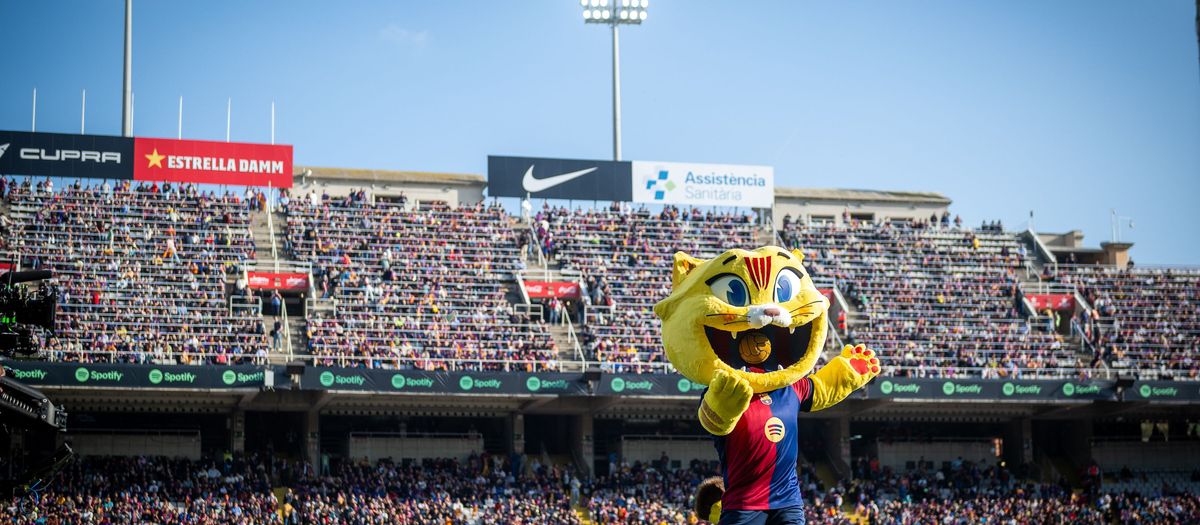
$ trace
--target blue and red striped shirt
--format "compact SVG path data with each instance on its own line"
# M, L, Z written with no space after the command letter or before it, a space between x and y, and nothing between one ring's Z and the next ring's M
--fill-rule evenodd
M722 498L722 510L767 510L801 506L803 502L799 489L796 471L798 454L797 425L799 411L810 411L812 402L812 382L807 377L789 386L765 393L756 393L730 435L715 437L715 444L720 460L726 491Z

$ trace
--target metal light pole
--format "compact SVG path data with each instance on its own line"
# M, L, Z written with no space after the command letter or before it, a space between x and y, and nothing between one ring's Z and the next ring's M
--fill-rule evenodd
M132 64L132 0L125 0L124 71L122 127L122 136L127 137L132 137L132 74L131 70Z
M605 24L611 27L612 37L613 99L613 158L618 162L621 158L620 107L619 25L632 24L640 25L647 17L647 11L649 0L580 0L583 12L585 23Z
M1122 242L1121 235L1121 226L1126 224L1131 231L1134 227L1134 222L1132 217L1118 215L1115 209L1110 210L1111 215L1112 235L1112 242L1117 243Z

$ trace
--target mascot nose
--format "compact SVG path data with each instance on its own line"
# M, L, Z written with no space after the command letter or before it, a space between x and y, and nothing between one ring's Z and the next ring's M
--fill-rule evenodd
M776 306L768 306L763 309L763 314L769 316L773 317L781 315L781 309Z

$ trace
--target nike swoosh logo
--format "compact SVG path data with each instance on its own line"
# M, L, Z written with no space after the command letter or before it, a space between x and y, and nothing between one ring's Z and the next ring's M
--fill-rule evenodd
M533 176L534 165L531 165L525 173L522 180L523 189L530 193L537 193L569 181L597 170L599 168L595 167L538 179Z

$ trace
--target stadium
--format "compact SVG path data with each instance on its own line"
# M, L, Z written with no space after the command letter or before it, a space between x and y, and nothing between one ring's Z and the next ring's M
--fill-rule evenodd
M479 151L484 173L307 165L303 144L269 142L184 139L182 99L178 139L134 134L127 97L120 134L43 132L0 118L0 275L6 275L0 324L0 448L1 522L19 524L451 524L708 524L707 506L697 511L696 490L705 479L729 475L703 417L710 385L681 375L664 345L664 321L655 306L680 287L677 252L718 262L733 249L777 246L795 255L829 310L794 335L825 334L816 373L859 344L879 357L878 375L836 404L765 429L769 440L792 439L804 521L812 524L1021 523L1200 523L1200 266L1137 264L1114 211L1112 239L1095 243L1078 229L1063 232L983 219L920 180L901 190L814 188L769 165L620 159L619 94L614 77L614 157L606 160ZM617 25L649 23L647 3L583 0L586 21L612 26L615 77ZM125 97L129 96L129 29L126 25Z

